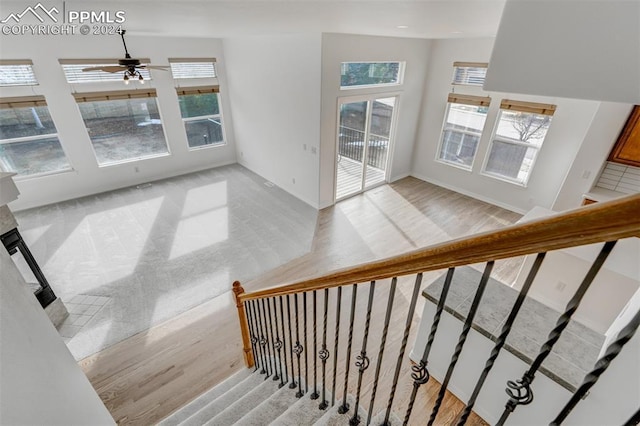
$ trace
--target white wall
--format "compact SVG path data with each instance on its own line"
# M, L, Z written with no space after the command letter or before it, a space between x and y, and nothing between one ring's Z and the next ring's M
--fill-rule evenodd
M640 103L640 2L624 0L583 0L575 1L535 0L512 0L506 2L499 28L485 86L489 90L629 103Z
M40 94L46 97L50 112L58 130L61 142L74 171L27 179L15 179L22 196L10 205L14 211L167 177L235 162L236 158L231 112L228 104L225 63L221 39L168 38L127 36L127 46L133 57L149 57L154 64L168 64L168 57L216 57L221 91L222 109L226 130L227 145L191 151L187 150L187 141L177 102L176 85L170 72L152 71L152 79L144 87L157 88L159 108L168 145L171 155L163 157L103 167L98 166L92 151L91 143L76 103L71 95L72 91L111 90L122 90L126 88L122 83L101 83L71 86L66 81L57 59L100 58L120 58L124 56L120 36L11 36L11 42L5 40L2 46L2 59L33 59L35 72L40 84L36 86L3 88L0 96L14 96ZM136 82L128 86L134 89Z
M488 96L492 98L485 127L471 172L435 161L447 103L447 96L451 91L451 80L454 61L488 62L494 39L434 40L428 71L427 85L424 93L423 108L416 147L413 157L412 175L425 180L520 213L526 212L535 205L551 207L566 175L572 161L577 153L598 108L599 102L489 92L485 92L479 88L457 86L456 92ZM488 151L494 122L498 114L501 99L508 99L555 104L557 109L526 188L490 177L481 174L482 163Z
M229 75L228 80L237 146L238 162L314 207L318 208L318 157L320 126L320 106L321 34L298 34L298 35L231 38L223 40Z
M418 124L431 41L427 40L338 34L322 34L322 97L320 157L320 208L333 204L334 194L338 98L378 93L385 94L399 94L396 128L391 130L395 135L392 159L390 165L390 182L408 176L411 169L411 161ZM400 86L379 88L340 90L340 63L349 61L404 61L406 65L404 83Z
M56 330L30 290L5 249L0 249L0 332L0 425L106 425L115 423L104 405L67 348Z

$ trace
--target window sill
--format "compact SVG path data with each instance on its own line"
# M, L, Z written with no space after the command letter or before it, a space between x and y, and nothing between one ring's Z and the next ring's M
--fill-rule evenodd
M480 175L484 176L497 180L517 186L524 188L527 188L527 182L522 182L508 179L499 175L492 174L488 172L484 171Z
M72 168L67 168L69 169L64 169L53 171L24 175L17 174L13 177L15 181L23 181L56 175L64 174L68 173L77 172ZM14 171L10 173L15 173Z
M98 168L105 168L115 166L132 163L146 160L172 156L170 152L165 152L167 153L163 153L147 156L141 157L137 157L129 159L111 162L105 163L101 163L103 164L98 163Z
M196 151L205 150L211 148L221 147L227 145L226 141L225 141L213 144L201 145L202 146L189 147L188 150L191 151Z
M439 159L435 159L435 162L449 166L468 172L472 173L472 166L468 167L461 164L446 161L438 158Z

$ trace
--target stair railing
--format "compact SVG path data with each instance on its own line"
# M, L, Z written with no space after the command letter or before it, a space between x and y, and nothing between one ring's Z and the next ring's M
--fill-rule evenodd
M432 326L420 362L412 367L413 387L402 424L408 424L419 387L429 381L428 359L456 268L467 265L482 263L486 264L428 422L434 424L442 404L448 385L466 341L496 260L535 254L536 258L530 270L468 401L456 420L458 425L464 425L469 418L479 393L501 350L547 252L555 250L603 242L603 247L532 363L521 378L507 383L508 400L498 424L502 425L519 405L530 404L533 399L531 385L540 367L564 331L605 260L619 239L640 236L640 193L612 201L594 204L556 215L435 245L400 255L340 270L315 278L246 293L238 281L233 284L240 322L245 364L276 380L298 389L297 396L302 397L309 390L308 353L313 357L313 397L319 399L319 410L340 403L338 412L345 413L353 408L350 424L355 425L363 421L358 414L363 374L372 362L367 348L376 282L391 278L379 345L376 357L376 366L366 420L367 426L371 421L383 356L395 356L385 349L398 278L415 275L412 292L382 425L388 425L423 276L426 272L446 269L447 273L433 320ZM637 313L612 343L552 423L559 425L582 399L634 334L640 323L640 313ZM355 359L358 376L354 407L349 407L347 396L358 288L368 286L368 297L362 341ZM351 289L347 343L339 341L343 287ZM338 353L346 351L346 357L342 401L336 395ZM333 346L329 335L328 312L330 301L329 288L337 288L335 299L336 314ZM307 347L307 293L312 295L314 348ZM318 291L322 293L322 336L319 351L316 339ZM328 388L327 362L332 358L333 362L330 404L325 393ZM303 342L300 341L299 296L303 306ZM320 363L321 383L319 393L316 375L318 359ZM280 320L280 332L273 333L273 318L269 306L273 307L276 331ZM629 414L631 422L639 416L637 412ZM302 353L306 362L300 363Z

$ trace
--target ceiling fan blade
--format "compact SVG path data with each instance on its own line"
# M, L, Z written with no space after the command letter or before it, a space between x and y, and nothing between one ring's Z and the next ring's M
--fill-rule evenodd
M138 68L142 68L160 70L167 71L169 70L169 66L153 65L140 65L142 66L138 66Z
M82 69L83 72L97 71L101 71L113 73L119 72L124 70L127 68L117 65L113 65L115 66L104 66L90 67Z

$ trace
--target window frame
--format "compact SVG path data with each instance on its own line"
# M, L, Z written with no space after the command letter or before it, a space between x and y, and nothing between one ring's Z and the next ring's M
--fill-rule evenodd
M452 79L451 84L455 86L463 86L478 87L482 88L484 84L486 77L486 71L488 68L489 64L484 62L453 62L453 68ZM462 69L465 68L485 68L485 75L481 83L469 83L467 78L467 82L460 82L456 81L456 76L458 69Z
M441 158L441 151L444 143L445 127L448 122L449 113L451 109L452 104L467 105L490 108L491 98L487 96L486 97L480 96L458 94L450 93L448 97L443 122L441 128L438 146L436 150L435 157L436 162L457 168L468 172L472 172L478 153L480 146L480 142L484 133L484 130L487 124L488 110L485 116L483 127L478 136L478 144L471 164L467 166L463 164L451 162ZM453 130L459 133L475 135L474 133L466 130Z
M390 60L388 61L345 61L340 63L341 71L339 75L341 79L342 73L342 68L344 64L379 64L396 63L399 65L398 70L397 82L387 83L383 83L369 84L349 86L344 86L340 83L339 90L352 90L363 89L376 88L393 87L402 86L404 83L404 77L406 65L406 61L396 61Z
M0 60L0 68L5 67L27 67L33 79L28 81L11 84L4 84L0 83L0 87L4 88L17 87L34 86L38 86L39 82L33 68L33 62L29 58L24 60Z
M525 188L527 187L536 164L539 153L543 146L547 136L550 125L539 144L533 144L501 136L497 134L498 130L504 111L512 111L530 114L546 115L553 117L556 107L555 105L520 101L515 101L507 99L503 99L497 116L495 120L490 140L485 154L481 171L481 175ZM495 141L502 143L534 149L534 152L528 172L523 180L512 179L506 176L491 172L486 170ZM522 167L522 161L519 166Z
M218 84L210 86L186 87L176 88L177 95L179 103L180 96L187 96L212 93L216 95L218 104L219 113L194 117L181 117L183 123L183 127L185 131L185 136L187 140L187 150L192 151L224 146L227 145L226 130L225 132L223 109L221 103L221 98ZM222 141L220 142L197 146L190 146L186 125L187 122L198 121L212 118L219 118L222 137Z
M189 80L198 79L196 80L211 79L218 79L218 72L216 68L216 58L168 58L169 66L169 70L173 79L178 81ZM188 64L191 63L207 63L205 64L211 63L213 71L213 75L199 76L201 75L193 76L177 76L174 74L173 65L171 64Z

